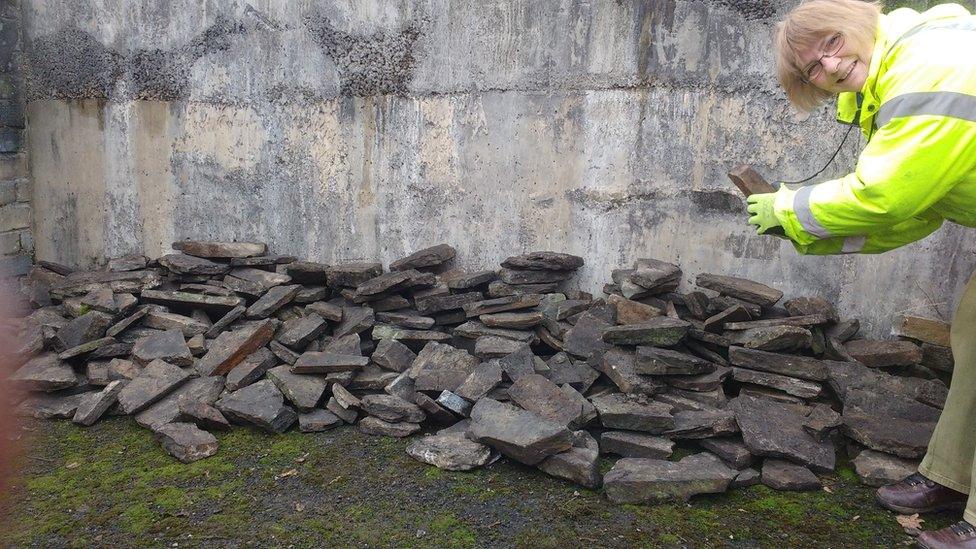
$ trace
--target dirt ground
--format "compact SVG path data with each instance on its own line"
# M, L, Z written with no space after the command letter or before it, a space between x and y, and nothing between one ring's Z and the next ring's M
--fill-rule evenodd
M600 491L586 490L506 459L474 472L446 472L415 461L403 452L408 441L363 435L350 426L319 434L288 433L276 436L241 427L218 436L221 446L216 456L185 466L164 453L148 432L127 418L113 418L86 429L67 422L32 422L24 426L31 443L21 460L21 473L0 512L7 522L0 531L2 546L108 546L231 547L248 546L345 547L889 547L913 543L891 514L874 505L872 489L861 485L847 463L825 479L826 490L808 493L775 492L761 485L693 499L689 504L646 506L611 504ZM937 528L959 519L950 514L926 517L925 528ZM601 464L606 471L613 465L610 459Z

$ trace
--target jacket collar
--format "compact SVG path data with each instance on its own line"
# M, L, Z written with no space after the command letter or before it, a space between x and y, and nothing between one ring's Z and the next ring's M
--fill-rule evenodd
M865 82L860 92L843 92L838 95L837 106L837 120L842 123L860 125L866 134L870 131L872 122L880 101L875 93L875 89L885 55L893 38L892 25L889 16L882 14L879 19L878 29L874 45L870 64Z

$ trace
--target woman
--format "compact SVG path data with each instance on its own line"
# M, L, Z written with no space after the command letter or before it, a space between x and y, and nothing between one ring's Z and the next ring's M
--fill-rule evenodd
M837 179L803 187L782 187L776 192L749 197L750 224L756 225L761 235L778 226L802 254L880 253L923 238L948 221L976 228L976 18L958 4L940 5L921 14L902 8L883 16L880 4L855 0L807 0L795 8L777 27L778 76L792 104L807 111L836 95L839 121L859 125L868 140L853 173ZM902 514L965 506L964 520L949 528L925 533L918 540L922 547L976 547L976 485L973 468L976 451L976 276L969 281L952 324L951 344L956 364L947 402L918 473L878 491L879 503Z

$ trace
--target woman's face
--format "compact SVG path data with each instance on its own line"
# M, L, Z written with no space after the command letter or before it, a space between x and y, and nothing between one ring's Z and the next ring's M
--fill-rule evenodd
M834 94L844 92L857 92L861 90L866 80L871 56L857 53L854 42L848 40L839 32L825 37L811 47L801 52L799 61L806 81L820 89Z

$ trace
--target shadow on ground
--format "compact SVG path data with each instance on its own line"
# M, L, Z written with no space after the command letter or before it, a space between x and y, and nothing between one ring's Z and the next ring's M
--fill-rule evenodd
M775 492L761 486L693 499L690 504L643 506L610 504L600 491L589 491L504 459L477 472L446 472L412 460L403 452L408 441L366 436L349 427L318 434L287 433L276 437L242 427L218 436L221 446L218 455L186 466L165 455L149 434L126 418L112 418L86 430L67 422L38 422L27 425L34 438L22 462L22 474L0 513L8 521L0 531L2 546L125 546L234 547L242 545L316 547L663 547L888 547L912 543L892 515L874 506L872 488L861 486L847 464L825 480L826 491L807 493ZM957 520L947 514L928 517L925 528L937 528Z

